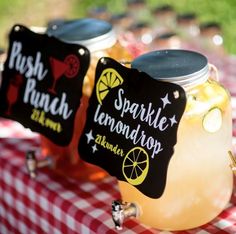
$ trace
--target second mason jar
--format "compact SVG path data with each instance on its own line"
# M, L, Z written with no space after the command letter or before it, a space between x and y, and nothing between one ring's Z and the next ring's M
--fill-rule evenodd
M52 156L56 162L56 170L61 173L74 178L98 179L103 177L106 173L101 169L83 162L79 157L77 147L86 119L86 110L88 105L88 101L93 89L96 67L98 60L102 57L111 57L121 62L132 61L132 56L122 47L117 39L117 36L111 24L105 21L91 18L84 18L80 19L66 21L56 25L52 25L47 29L47 33L49 36L53 36L64 42L83 45L83 46L87 47L90 53L90 62L88 70L83 82L83 94L81 99L80 106L76 114L73 137L68 147L61 147L52 143L50 140L42 136L41 145L43 154Z

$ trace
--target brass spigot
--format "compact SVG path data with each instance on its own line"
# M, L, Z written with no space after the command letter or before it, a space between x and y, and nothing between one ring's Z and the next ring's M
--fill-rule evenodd
M136 204L135 203L125 202L118 200L116 200L112 202L112 215L113 221L117 230L122 230L123 223L126 218L133 217L137 217L139 214L139 210Z
M31 178L35 179L37 175L37 172L38 168L48 167L52 167L54 163L52 157L48 156L43 159L39 160L37 160L35 153L35 151L31 150L26 152L26 167L29 174Z

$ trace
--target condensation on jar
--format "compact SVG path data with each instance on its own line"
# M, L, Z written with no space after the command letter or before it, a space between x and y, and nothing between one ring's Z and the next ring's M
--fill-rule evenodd
M84 18L82 19L72 20L61 23L57 25L52 25L48 28L47 33L49 36L53 36L67 43L79 44L85 46L90 51L90 64L86 76L84 77L83 90L83 94L81 99L80 106L76 114L73 137L68 147L61 147L54 144L43 136L42 139L42 148L44 154L51 155L57 160L57 168L68 176L79 178L82 176L88 179L93 177L96 178L100 178L104 176L104 172L95 166L89 166L79 158L78 151L78 145L79 139L86 121L86 112L89 98L93 90L96 66L98 61L101 57L111 57L121 62L131 61L132 57L126 49L122 47L117 39L117 37L111 24L105 21L91 18ZM89 170L89 175L83 172L85 167ZM95 177L93 172L97 172ZM81 166L83 170L81 174Z
M140 221L155 228L166 230L183 230L193 228L204 224L215 218L227 205L231 196L233 184L233 179L228 152L232 147L232 123L230 97L226 89L220 85L211 72L211 68L205 56L195 52L182 50L165 50L150 52L139 57L132 62L131 67L145 72L155 79L162 81L175 83L183 87L186 93L187 100L186 107L178 128L177 137L177 142L174 149L174 153L169 163L165 190L161 197L157 199L152 199L144 195L135 188L126 182L119 181L119 188L124 202L135 203L140 210Z

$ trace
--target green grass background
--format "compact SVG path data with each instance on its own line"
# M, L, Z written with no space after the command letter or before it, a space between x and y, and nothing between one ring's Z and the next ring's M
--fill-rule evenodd
M50 0L40 0L42 1L34 0L0 0L0 47L6 48L7 44L7 34L13 24L18 23L22 23L28 26L32 25L43 26L55 15L56 10L61 14L56 15L57 17L72 18L80 18L86 16L86 13L89 8L105 5L112 13L124 12L126 9L126 0L60 0L59 2L65 2L63 3L69 7L61 9L56 0L54 5ZM178 13L190 12L194 12L197 14L200 23L211 21L218 21L221 25L223 30L225 49L231 54L236 54L236 0L146 0L147 6L150 9L165 4L171 4ZM53 10L54 15L49 15Z

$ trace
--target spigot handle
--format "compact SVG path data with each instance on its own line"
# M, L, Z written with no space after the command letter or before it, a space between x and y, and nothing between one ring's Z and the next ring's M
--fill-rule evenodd
M37 168L42 168L48 166L49 167L53 167L54 163L52 157L50 156L45 157L44 159L40 160L37 161Z
M122 230L123 223L126 218L133 217L137 217L139 213L136 204L128 202L124 202L119 200L116 200L112 202L112 215L113 221L117 230Z
M49 167L53 167L54 163L53 158L49 156L41 160L37 160L35 151L31 150L26 152L26 167L29 174L31 178L35 179L37 175L37 170L38 168L42 168L47 166Z

